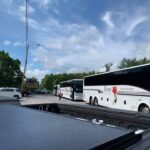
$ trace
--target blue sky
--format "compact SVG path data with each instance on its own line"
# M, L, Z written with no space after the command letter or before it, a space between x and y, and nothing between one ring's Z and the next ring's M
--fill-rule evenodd
M112 62L114 70L123 57L130 58L136 57L138 59L145 57L150 58L150 0L30 0L29 15L29 55L27 75L29 77L35 76L40 80L47 73L78 72L94 70L98 71L103 69L104 64ZM5 50L14 58L18 58L22 64L21 69L24 65L25 53L25 0L0 0L0 7L1 5L0 14L0 50ZM42 46L35 46L39 43Z

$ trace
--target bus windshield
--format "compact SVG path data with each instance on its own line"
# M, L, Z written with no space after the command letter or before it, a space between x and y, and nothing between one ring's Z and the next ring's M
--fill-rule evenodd
M74 87L75 92L80 93L84 92L83 91L83 81L76 81L75 84L75 89Z

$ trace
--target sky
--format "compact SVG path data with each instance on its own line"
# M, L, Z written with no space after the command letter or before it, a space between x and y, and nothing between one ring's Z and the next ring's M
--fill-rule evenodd
M27 70L27 77L35 77L41 80L46 74L55 73L53 74L62 73L69 73L86 72L94 70L99 71L103 69L106 63L113 63L114 70L123 58L135 58L140 59L144 57L150 58L150 0L30 0L29 7L29 50ZM0 50L4 50L10 54L10 56L21 61L21 67L23 70L25 58L25 0L0 0Z

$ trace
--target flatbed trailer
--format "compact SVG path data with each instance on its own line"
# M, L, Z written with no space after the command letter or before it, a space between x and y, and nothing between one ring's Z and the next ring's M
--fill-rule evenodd
M129 130L121 128L114 128L102 125L98 125L87 122L82 121L56 114L47 112L43 112L15 105L9 104L0 104L0 122L1 120L0 127L0 149L7 150L31 150L29 149L36 150L51 150L49 149L58 150L74 150L79 149L77 150L98 149L123 149L128 147L142 140L142 134L135 134L133 130Z
M126 128L135 129L146 129L150 128L150 114L146 114L137 112L130 111L126 111L115 109L108 108L104 107L97 107L89 105L68 104L63 103L50 103L45 104L39 104L25 105L23 106L41 110L42 111L54 112L55 113L67 115L77 118L85 119L91 121L94 119L98 122L95 123L99 123L99 120L102 120L104 124L108 124L122 127Z
M141 114L130 112L121 112L117 110L110 110L106 108L93 107L89 106L85 106L66 104L59 104L55 103L47 104L26 105L22 106L14 100L9 103L6 99L1 101L0 102L0 149L7 150L11 149L12 150L31 150L42 150L57 149L66 150L83 149L81 150L91 149L95 150L99 149L104 150L110 150L115 149L120 150L124 149L131 150L150 149L150 140L149 119L148 115ZM145 130L138 131L134 128L128 129L120 127L114 126L112 124L106 124L106 118L117 121L118 116L121 120L121 116L124 115L126 124L131 126L134 122L138 124L133 124ZM77 115L83 118L84 115L88 120L99 117L103 116L104 120L103 124L93 123L89 121L80 118L80 120L76 119ZM129 117L134 116L136 120L129 118ZM141 122L135 121L140 118ZM114 118L111 116L115 116Z

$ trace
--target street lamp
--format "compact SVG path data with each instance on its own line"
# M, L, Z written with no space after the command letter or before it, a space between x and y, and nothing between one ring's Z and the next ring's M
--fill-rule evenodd
M28 34L29 30L28 29L28 25L29 11L29 0L25 0L25 43L26 49L25 62L23 74L21 86L21 91L23 91L24 79L26 74L26 70L28 61L28 55L29 49ZM36 44L34 45L40 46L40 44Z

